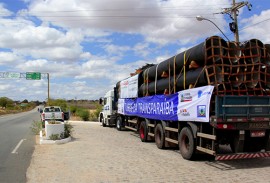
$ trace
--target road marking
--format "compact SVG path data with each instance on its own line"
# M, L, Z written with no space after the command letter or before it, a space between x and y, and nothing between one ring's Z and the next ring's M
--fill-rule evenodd
M23 141L27 139L21 139L20 141L11 153L14 154L18 154L18 152L17 151L20 146L23 142Z

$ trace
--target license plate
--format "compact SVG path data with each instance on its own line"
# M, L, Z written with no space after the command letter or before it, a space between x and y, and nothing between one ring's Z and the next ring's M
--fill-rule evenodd
M264 137L265 135L265 131L251 131L250 135L252 136L250 137Z
M264 123L252 122L254 123L250 123L249 126L249 127L254 129L259 128L268 128L269 127L268 123Z

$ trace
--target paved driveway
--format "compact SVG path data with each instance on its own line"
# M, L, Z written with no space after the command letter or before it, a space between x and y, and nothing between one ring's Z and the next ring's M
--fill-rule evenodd
M164 150L158 149L154 143L142 143L138 137L134 132L128 131L119 132L114 128L100 126L100 123L92 122L73 122L74 128L74 137L73 141L66 144L58 145L36 145L30 166L27 172L27 179L29 183L44 182L48 183L59 182L81 183L104 182L140 182L144 183L155 182L197 182L215 182L238 183L248 182L252 183L257 182L270 182L270 158L258 159L240 160L217 162L208 157L204 157L195 161L188 161L183 159L177 150L170 149Z

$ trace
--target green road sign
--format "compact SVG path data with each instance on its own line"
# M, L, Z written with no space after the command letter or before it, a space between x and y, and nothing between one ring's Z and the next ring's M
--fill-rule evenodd
M41 78L41 73L37 72L27 72L26 75L26 79L29 80L40 80Z
M5 74L4 72L4 77L7 78L12 79L16 79L20 78L20 73L10 72L6 72Z

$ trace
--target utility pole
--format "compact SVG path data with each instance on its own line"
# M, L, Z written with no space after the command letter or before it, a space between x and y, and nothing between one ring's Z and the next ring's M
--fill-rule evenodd
M48 96L48 105L50 105L50 87L49 82L50 84L49 77L49 73L47 73L48 89L47 87L48 91L48 94L47 92Z
M245 6L247 6L249 11L251 11L251 8L252 6L248 1L236 3L235 0L233 0L233 2L232 7L228 8L224 8L224 10L220 13L222 14L226 14L230 15L230 16L233 21L234 22L229 23L230 29L234 34L236 44L237 43L239 43L239 39L238 24L237 18L238 14L239 11L237 10Z

